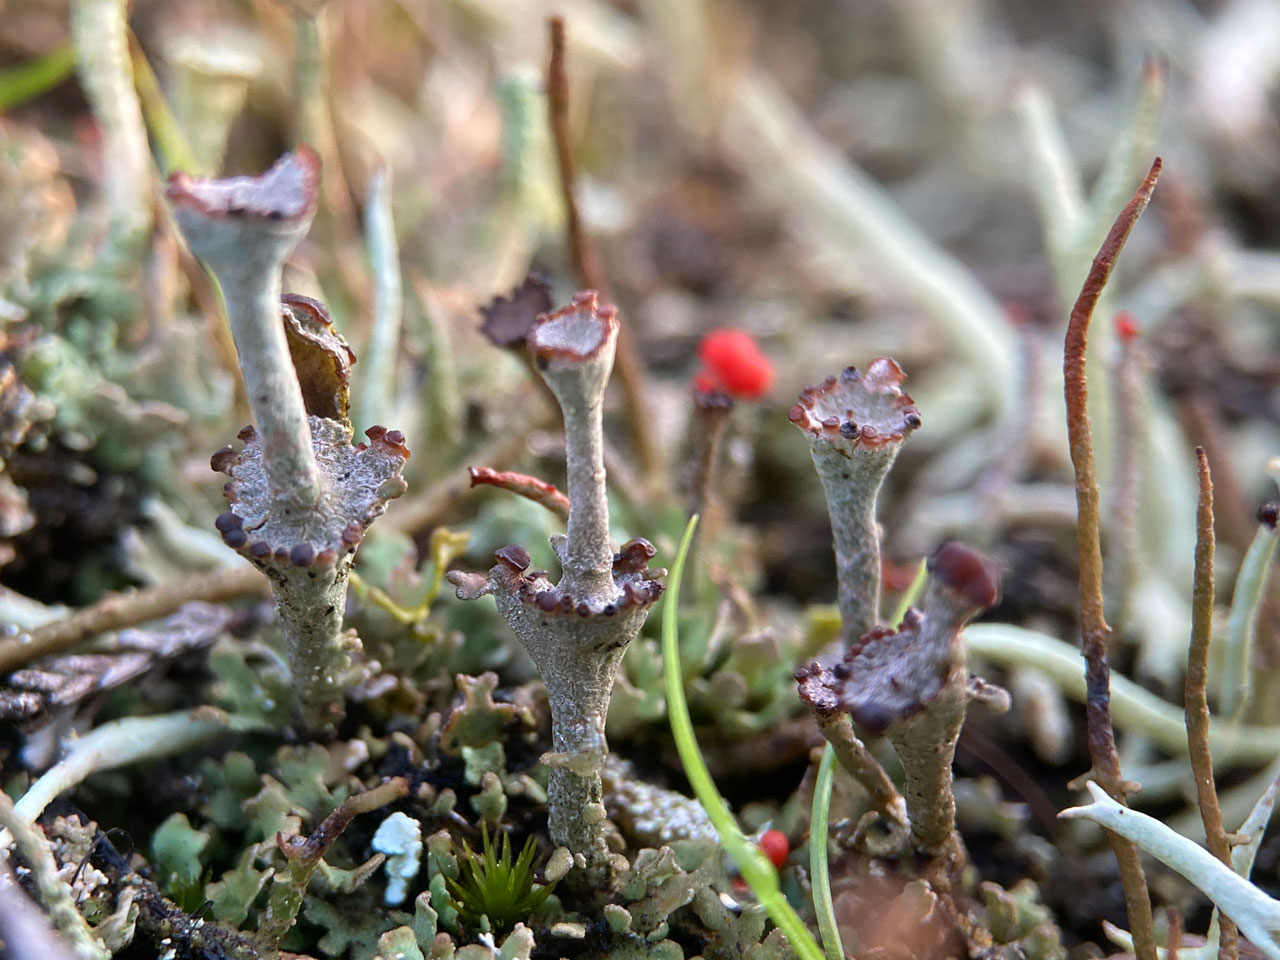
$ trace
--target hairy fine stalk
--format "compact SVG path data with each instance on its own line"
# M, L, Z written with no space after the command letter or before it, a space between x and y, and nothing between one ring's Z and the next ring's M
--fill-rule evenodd
M1093 262L1069 319L1064 350L1064 380L1071 459L1075 471L1078 514L1077 542L1079 558L1080 613L1088 692L1086 711L1092 773L1119 802L1124 800L1125 792L1110 714L1110 672L1106 654L1110 631L1104 616L1098 481L1095 475L1091 430L1087 408L1086 356L1088 326L1116 259L1136 221L1148 203L1162 164L1158 158L1137 193L1118 217ZM1152 909L1140 860L1132 843L1112 834L1112 846L1118 861L1138 960L1156 960Z
M1214 780L1213 761L1208 740L1209 714L1206 692L1208 656L1212 633L1215 586L1213 565L1215 551L1213 486L1205 451L1198 447L1196 451L1198 467L1199 489L1191 638L1184 688L1184 706L1189 752L1198 803L1210 852L1226 865L1231 866L1230 848L1225 831ZM1238 954L1238 935L1235 925L1228 918L1220 921L1220 960L1235 960Z

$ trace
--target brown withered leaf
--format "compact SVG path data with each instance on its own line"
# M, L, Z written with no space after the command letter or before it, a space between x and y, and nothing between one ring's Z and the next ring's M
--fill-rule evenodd
M509 297L497 296L490 303L479 308L484 319L480 330L497 346L509 349L523 347L527 336L536 318L552 309L553 305L550 285L540 274L531 271L520 286L515 287Z
M15 671L0 681L0 721L30 723L45 719L47 714L78 705L89 697L130 683L163 664L209 646L228 628L234 614L224 606L197 602L188 604L158 625L149 629L133 628L119 631L105 652L53 656L39 659L30 667Z
M350 369L356 361L356 356L343 337L336 332L327 309L320 302L298 294L285 294L282 298L282 317L292 360L299 380L307 414L346 423L349 415Z

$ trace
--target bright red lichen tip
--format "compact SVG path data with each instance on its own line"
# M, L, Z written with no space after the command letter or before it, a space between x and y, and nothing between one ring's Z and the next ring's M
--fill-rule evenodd
M698 352L705 368L695 375L694 386L700 393L718 390L737 398L757 400L767 393L773 383L774 373L772 362L760 349L754 337L744 331L726 328L712 331L703 338Z
M1125 310L1116 314L1114 321L1114 326L1117 337L1122 341L1127 343L1135 340L1139 334L1139 328L1133 315Z
M771 829L764 832L757 843L759 848L771 862L775 868L780 870L785 864L790 853L789 842L786 836L781 830Z

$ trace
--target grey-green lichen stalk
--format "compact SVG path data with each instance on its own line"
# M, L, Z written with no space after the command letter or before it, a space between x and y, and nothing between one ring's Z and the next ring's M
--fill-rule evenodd
M282 158L262 176L199 181L181 173L171 176L167 192L180 227L191 250L215 276L221 288L252 412L264 449L263 457L272 501L284 510L309 510L319 498L320 480L301 390L292 365L284 328L280 320L283 266L307 232L315 212L320 162L308 148L302 148Z
M72 4L71 21L81 86L91 104L103 137L102 155L108 167L104 182L110 224L109 243L103 254L126 263L139 254L151 227L151 162L145 125L134 85L128 46L128 3L124 0L77 0Z
M601 770L607 748L603 726L618 665L663 589L657 578L666 572L646 567L656 550L644 539L631 540L616 554L610 542L602 427L603 393L612 365L617 332L616 308L599 304L596 292L578 293L569 306L539 317L526 338L536 367L555 395L564 413L569 506L568 535L551 539L563 569L559 582L553 584L544 572L528 572L530 556L522 546L503 547L487 576L454 572L449 575L464 600L492 594L501 613L535 662L546 685L552 714L553 753L544 758L552 767L548 788L549 830L552 840L595 864L606 860Z
M791 421L804 431L810 443L812 458L827 498L837 563L838 599L845 647L878 624L880 596L880 534L876 518L878 492L906 436L921 425L920 413L900 387L906 375L891 358L876 358L863 374L852 366L818 386L806 388L788 413Z
M319 167L314 152L300 147L261 176L199 181L181 173L170 178L168 193L180 227L193 253L209 268L221 285L255 423L239 433L246 446L238 453L229 447L215 453L211 465L231 478L223 489L231 507L215 521L224 541L260 568L271 582L283 622L297 705L307 725L319 735L333 734L343 714L342 676L349 667L353 641L343 635L347 577L354 554L369 524L406 488L399 474L409 454L399 431L370 427L368 443L352 444L352 427L347 418L350 350L334 331L323 305L302 296L280 296L283 264L306 233L315 209Z
M897 629L875 627L847 650L843 659L829 670L816 662L796 673L801 696L819 716L847 711L864 731L888 737L901 761L905 776L904 793L914 847L922 854L959 864L960 846L954 831L955 814L951 769L956 745L971 697L1007 710L1008 696L1003 691L968 675L961 629L975 615L999 600L999 572L994 562L956 541L944 544L932 555L922 610L910 609Z

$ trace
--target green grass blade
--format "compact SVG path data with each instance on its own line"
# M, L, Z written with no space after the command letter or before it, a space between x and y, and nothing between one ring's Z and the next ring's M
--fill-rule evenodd
M908 609L915 603L922 593L927 577L927 558L922 558L911 583L901 597L890 622L894 625L901 623Z
M678 653L678 615L681 578L698 519L697 514L688 521L669 580L662 621L662 647L669 720L677 750L690 785L716 831L725 850L733 860L740 873L776 925L783 931L796 955L803 960L824 960L822 950L781 892L776 872L767 857L744 836L715 786L698 747L685 697Z
M834 777L835 759L834 751L829 742L824 749L815 784L810 827L810 870L814 907L827 960L844 960L845 954L834 912L834 907L831 893L828 857L828 815Z
M75 66L76 60L74 48L69 44L46 55L34 58L0 72L0 113L26 103L58 85L69 76Z

